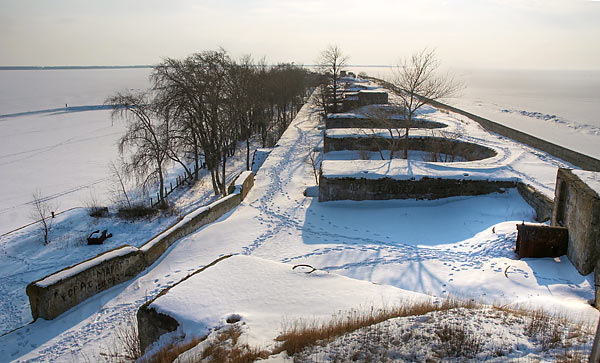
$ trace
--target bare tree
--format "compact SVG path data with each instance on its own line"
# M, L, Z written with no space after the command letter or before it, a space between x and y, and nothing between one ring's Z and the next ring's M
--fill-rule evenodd
M166 207L166 203L164 187L165 165L167 158L167 142L165 132L163 132L164 123L159 120L151 97L145 93L135 94L131 93L123 94L119 93L105 100L107 104L113 105L112 117L127 120L127 129L118 144L121 157L127 153L129 159L125 161L124 171L128 174L135 175L140 185L145 189L152 183L158 183L159 189L159 201L162 207Z
M404 145L404 158L408 158L408 149L409 129L413 119L418 110L430 101L453 96L463 87L449 75L442 76L437 73L440 63L437 59L434 50L425 49L417 53L413 54L410 59L406 59L400 62L394 70L394 78L392 82L400 99L399 105L407 122L404 135L405 140Z
M48 245L50 242L50 234L52 227L54 219L54 207L50 204L48 199L43 197L40 190L36 190L32 195L33 199L32 204L32 213L31 217L36 221L39 221L39 228L40 232L44 239L44 245Z
M369 131L369 135L375 135L378 130L384 129L387 131L387 135L374 137L373 140L378 150L381 160L385 159L383 152L385 150L389 151L389 160L393 159L396 153L400 148L404 134L404 133L399 126L398 120L393 118L394 114L393 108L391 109L385 108L375 105L375 106L366 108L363 112L368 118L367 122L371 122L375 124L377 128L366 129L362 129L365 134Z
M322 51L318 60L319 70L326 75L328 87L330 88L331 101L327 104L331 104L331 108L325 112L338 112L341 101L340 78L340 74L342 70L346 65L349 58L343 54L340 48L336 45L329 45L326 49Z

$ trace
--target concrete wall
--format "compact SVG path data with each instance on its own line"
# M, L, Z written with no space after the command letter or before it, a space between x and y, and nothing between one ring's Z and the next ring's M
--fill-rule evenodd
M552 225L568 227L569 233L568 258L583 276L593 272L600 257L600 199L597 193L588 186L569 169L558 169L555 193L555 203L552 216Z
M250 172L244 172L232 183L233 193L209 205L197 209L184 216L177 222L145 243L139 248L127 245L122 246L51 274L28 285L26 291L29 298L33 318L52 319L88 298L100 292L132 278L155 262L176 241L192 233L201 227L214 221L241 203L253 185L254 175Z
M496 152L492 149L481 145L462 141L436 137L410 137L408 150L428 151L457 156L461 157L468 161L480 160L495 156ZM325 135L323 148L324 152L343 150L359 150L376 151L389 149L391 140L381 137L329 137ZM400 154L405 142L403 138L398 141L397 152Z
M513 188L517 186L517 182L507 181L467 180L432 178L423 178L419 180L397 180L389 178L375 179L337 178L327 178L321 174L319 185L319 201L348 200L377 200L400 199L435 199L465 195L478 195L501 191L505 188Z

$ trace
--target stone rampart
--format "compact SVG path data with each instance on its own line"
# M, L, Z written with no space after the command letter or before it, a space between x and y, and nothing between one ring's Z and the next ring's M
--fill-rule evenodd
M240 204L254 184L254 175L250 172L242 172L230 186L231 194L209 205L197 209L184 216L174 224L145 243L139 248L127 244L51 274L28 285L26 291L30 301L30 305L33 318L53 319L64 312L88 298L120 283L131 279L151 265L164 254L167 249L178 240L192 233L202 226L213 222Z
M478 123L483 127L488 130L543 151L563 160L568 162L585 170L600 171L600 160L555 144L525 133L462 110L433 100L428 100L428 103L435 107L463 115ZM393 90L397 90L391 83L373 78L377 82Z
M241 194L231 194L207 206L198 209L183 217L176 223L167 229L143 244L140 248L144 255L145 263L148 267L162 256L167 249L178 240L192 233L204 225L211 223L236 206L241 202Z

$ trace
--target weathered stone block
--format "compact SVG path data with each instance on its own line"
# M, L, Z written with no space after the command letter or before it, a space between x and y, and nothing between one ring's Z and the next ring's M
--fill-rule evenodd
M179 324L175 319L167 315L156 312L156 310L150 307L146 303L139 308L137 313L138 335L142 352L153 343L160 338L161 335L171 332L176 330Z

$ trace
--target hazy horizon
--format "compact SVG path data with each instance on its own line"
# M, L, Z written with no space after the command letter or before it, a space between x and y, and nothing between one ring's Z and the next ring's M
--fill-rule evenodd
M157 0L84 2L69 0L42 2L30 0L0 0L0 46L4 51L0 53L0 66L43 66L154 65L166 57L180 58L199 51L222 47L234 57L250 54L257 58L265 57L269 63L294 62L301 64L314 64L320 51L330 44L337 44L350 58L349 63L355 65L390 65L426 47L435 49L444 67L457 68L548 70L600 70L600 48L597 41L600 35L600 2L588 0L461 0L438 0L408 1L374 0L366 4L356 0L322 2L315 0L200 1L186 0L168 3Z

